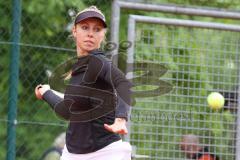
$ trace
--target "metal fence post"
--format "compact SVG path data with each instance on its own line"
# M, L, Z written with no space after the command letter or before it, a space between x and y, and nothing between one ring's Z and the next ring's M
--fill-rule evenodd
M117 0L114 0L112 4L112 8L111 23L111 39L110 37L111 42L115 43L116 45L117 43L117 47L112 51L112 55L113 59L112 60L115 65L119 64L118 63L118 54L117 56L118 52L119 36L118 37L119 32L120 16L120 8Z
M240 125L239 127L240 123L240 100L239 102L240 98L240 86L239 88L240 80L240 65L238 62L238 85L237 94L238 92L237 96L238 94L237 99L237 123L236 121L237 125L236 123L237 128L236 133L236 160L240 160ZM237 47L237 54L239 50L239 45ZM236 57L239 58L239 57L240 56ZM240 43L236 43L238 44Z
M17 111L17 102L18 96L17 98L18 93L18 89L19 69L19 58L20 48L18 42L19 44L20 36L20 29L21 9L21 0L13 0L12 3L13 3L12 14L13 19L12 24L12 34L11 39L12 43L11 52L10 64L9 91L8 109L8 113L7 142L7 160L15 160L16 152L15 147L16 149L16 127L17 119L16 121Z
M129 17L128 24L129 24L128 29L128 41L132 43L131 47L127 50L127 61L126 72L126 76L128 79L132 79L133 77L133 71L134 55L134 48L135 32L135 26L134 19L130 18ZM131 107L130 110L130 117L128 122L127 125L128 130L128 134L124 137L126 141L130 142L131 138L130 140L131 132Z

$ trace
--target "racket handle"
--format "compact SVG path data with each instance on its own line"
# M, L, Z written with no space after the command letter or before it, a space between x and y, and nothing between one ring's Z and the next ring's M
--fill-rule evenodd
M36 98L42 100L42 95L40 93L39 89L42 88L42 85L37 85L39 86L36 86L35 90L35 94Z

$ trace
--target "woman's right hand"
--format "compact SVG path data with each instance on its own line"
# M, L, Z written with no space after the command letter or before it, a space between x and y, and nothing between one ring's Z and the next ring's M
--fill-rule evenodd
M39 84L41 85L37 85L35 89L35 94L37 99L42 99L42 95L47 91L50 90L50 86L47 84L43 85Z

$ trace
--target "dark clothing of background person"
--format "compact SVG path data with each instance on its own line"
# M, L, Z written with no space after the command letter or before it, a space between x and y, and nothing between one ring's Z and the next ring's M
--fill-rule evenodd
M201 150L193 157L193 159L200 160L219 160L218 156L214 155L215 154L210 154L208 148L207 147L203 147L205 148Z
M43 95L43 99L50 104L50 105L58 115L65 119L70 121L66 135L66 147L70 153L83 154L96 151L112 143L121 139L120 135L108 131L104 128L104 124L113 124L116 117L117 118L128 118L128 113L130 105L130 88L132 85L125 77L123 73L116 67L112 65L111 61L104 56L103 52L99 51L92 51L89 55L78 58L77 62L72 66L72 76L65 92L64 99L63 99L56 95L53 91L49 90Z

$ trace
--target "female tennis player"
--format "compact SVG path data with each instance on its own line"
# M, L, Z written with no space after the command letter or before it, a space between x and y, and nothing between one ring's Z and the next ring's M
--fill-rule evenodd
M77 62L73 65L69 75L70 79L65 91L64 94L52 90L48 84L42 85L38 85L35 89L35 93L37 98L45 100L58 115L67 120L69 120L69 125L66 134L66 143L60 160L127 160L131 159L131 148L130 144L121 140L120 134L127 134L126 121L127 121L130 103L130 91L131 83L127 80L122 72L112 64L110 60L106 58L103 52L99 50L101 44L105 37L107 27L105 18L101 11L94 6L91 6L78 13L75 19L72 34L76 42L77 56Z

